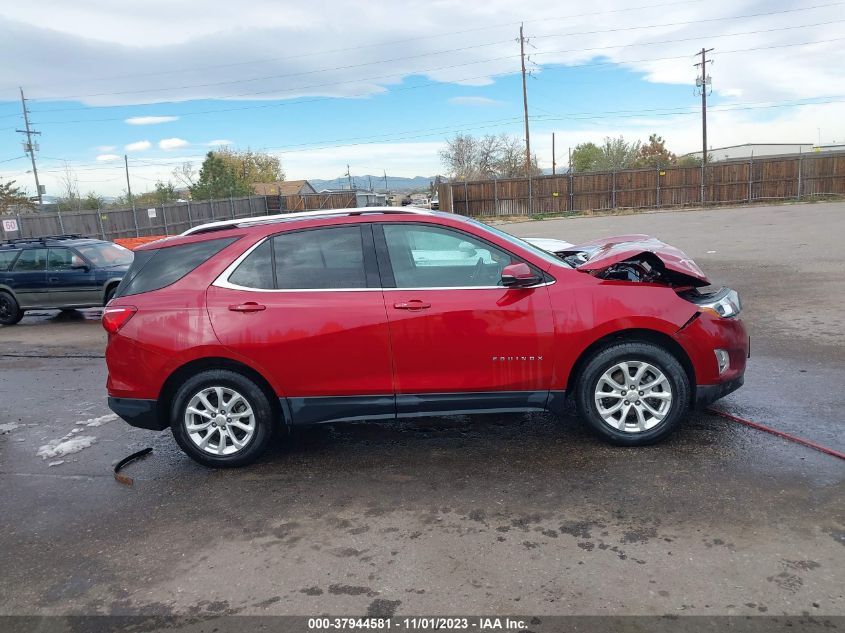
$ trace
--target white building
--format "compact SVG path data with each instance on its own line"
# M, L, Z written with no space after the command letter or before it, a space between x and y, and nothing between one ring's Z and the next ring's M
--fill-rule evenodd
M745 159L777 155L809 153L814 151L814 143L749 143L710 149L708 153L711 160L718 161ZM698 151L687 155L701 158L702 152Z

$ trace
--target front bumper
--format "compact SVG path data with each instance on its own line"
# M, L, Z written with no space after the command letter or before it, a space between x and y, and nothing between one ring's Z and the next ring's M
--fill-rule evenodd
M163 421L158 414L158 404L156 400L151 400L128 398L108 397L108 405L110 409L130 425L139 428L159 431L167 428L168 424L165 418Z
M723 383L709 385L697 385L694 406L697 409L703 409L717 400L740 388L744 383L744 374Z

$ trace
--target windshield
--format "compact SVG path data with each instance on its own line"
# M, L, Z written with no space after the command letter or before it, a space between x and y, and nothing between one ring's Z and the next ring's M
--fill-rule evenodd
M90 244L75 247L78 252L91 262L94 266L99 267L126 266L131 264L135 256L132 251L116 244L106 243L100 243L98 244Z
M467 222L473 224L493 233L512 244L527 250L549 262L571 268L571 266L555 255L539 248L515 236L473 219L465 218Z

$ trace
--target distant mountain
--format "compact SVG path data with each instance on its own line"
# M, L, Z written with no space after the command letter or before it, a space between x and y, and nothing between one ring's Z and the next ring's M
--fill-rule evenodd
M386 184L389 191L402 192L421 190L427 190L434 177L424 177L418 176L413 178L388 176ZM354 186L359 189L369 189L371 181L374 191L385 191L385 181L384 176L368 175L361 176L357 175L353 177ZM349 179L343 176L331 180L315 179L308 179L312 186L318 191L325 189L336 189L349 188Z

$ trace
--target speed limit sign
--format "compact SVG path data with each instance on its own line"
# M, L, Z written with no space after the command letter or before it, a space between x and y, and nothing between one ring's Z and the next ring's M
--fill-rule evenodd
M14 232L18 232L18 223L16 219L5 219L2 221L3 225L3 229L5 233Z

